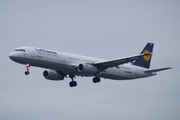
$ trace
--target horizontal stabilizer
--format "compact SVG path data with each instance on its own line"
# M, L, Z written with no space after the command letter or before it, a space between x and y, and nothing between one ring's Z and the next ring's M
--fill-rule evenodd
M165 68L153 69L147 70L143 72L147 73L150 73L157 72L169 69L173 69L171 67L167 67Z

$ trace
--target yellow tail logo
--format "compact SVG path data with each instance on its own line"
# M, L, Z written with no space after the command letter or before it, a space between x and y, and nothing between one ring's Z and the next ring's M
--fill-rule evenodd
M143 56L144 60L148 62L149 60L150 62L151 56L150 54L146 55ZM144 50L143 52L144 54L149 53L150 53L149 50Z

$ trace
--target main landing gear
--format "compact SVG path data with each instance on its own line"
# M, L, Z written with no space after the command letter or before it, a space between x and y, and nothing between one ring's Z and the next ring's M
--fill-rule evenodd
M73 79L71 80L73 81L69 82L69 86L72 87L76 87L77 86L77 82L75 81L74 80L75 76L73 75L69 75L69 78ZM94 83L99 83L100 81L100 77L94 77L93 80Z
M94 83L99 83L100 82L100 78L98 77L94 77L93 80Z
M77 82L72 79L76 77L73 75L69 75L69 76L72 80L69 84L70 87L76 87L77 86Z
M26 66L25 64L26 68L25 75L29 75L30 74L29 70L30 66L27 62Z

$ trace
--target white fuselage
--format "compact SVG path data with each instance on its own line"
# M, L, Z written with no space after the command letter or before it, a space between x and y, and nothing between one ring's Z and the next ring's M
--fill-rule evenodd
M29 64L32 66L40 67L54 70L59 71L68 75L87 76L96 76L104 78L112 79L117 80L124 80L133 79L151 76L157 74L150 74L144 73L145 69L146 71L147 69L129 64L118 65L119 68L114 67L106 69L105 71L102 71L95 75L88 75L77 71L76 65L85 63L92 64L99 61L101 61L104 59L100 59L89 57L78 55L68 53L60 52L52 50L43 49L32 47L22 47L18 48L21 49L21 48L25 50L25 52L21 51L14 51L11 53L10 54L10 58L14 61L23 64Z

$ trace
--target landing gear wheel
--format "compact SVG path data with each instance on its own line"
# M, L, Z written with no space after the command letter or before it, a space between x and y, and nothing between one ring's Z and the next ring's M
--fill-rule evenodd
M94 77L93 80L94 83L99 83L100 82L100 78L98 77Z
M70 87L73 87L73 83L72 80L69 84Z
M96 79L94 77L93 79L93 83L96 83Z
M25 71L25 75L29 75L31 73L29 71Z
M78 86L77 85L77 82L75 81L73 81L74 87Z
M77 86L77 82L75 81L71 81L69 84L70 87L76 87Z

